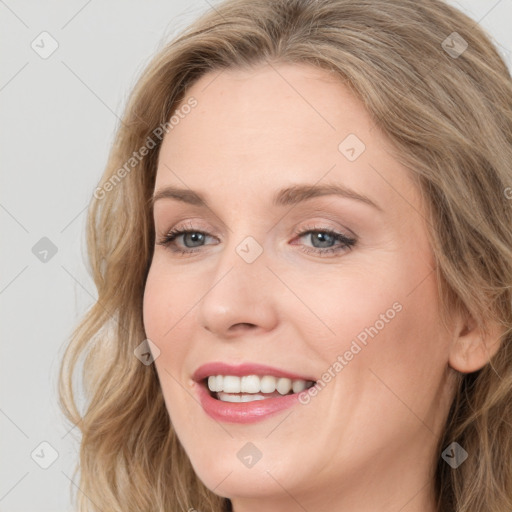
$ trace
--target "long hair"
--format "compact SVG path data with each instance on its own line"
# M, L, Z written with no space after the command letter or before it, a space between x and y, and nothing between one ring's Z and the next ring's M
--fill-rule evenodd
M78 511L103 510L114 512L226 511L230 509L230 500L215 495L199 481L169 419L154 365L143 365L133 352L145 339L142 312L143 291L152 256L155 236L150 203L162 134L179 121L180 109L195 108L187 90L204 73L268 63L308 63L336 74L363 103L376 124L388 138L395 158L407 168L427 206L429 237L435 256L440 301L444 320L453 311L469 312L483 331L490 320L504 327L500 349L481 370L458 375L459 381L437 453L456 440L471 456L455 470L439 457L435 462L435 487L438 512L510 512L512 508L512 128L512 89L510 73L489 37L472 19L439 0L229 0L216 5L166 46L150 61L130 96L102 178L89 205L87 224L88 265L99 297L75 329L64 353L59 375L59 403L67 418L80 429ZM81 412L73 388L73 376L80 375L86 404Z

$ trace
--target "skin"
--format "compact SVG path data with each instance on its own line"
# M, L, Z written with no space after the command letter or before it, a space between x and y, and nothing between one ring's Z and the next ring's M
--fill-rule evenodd
M162 351L155 363L170 418L199 478L216 494L231 498L235 512L366 511L434 512L432 470L440 455L435 450L453 396L455 370L466 372L482 367L497 346L483 345L480 331L468 319L454 315L448 330L441 325L433 256L427 236L424 206L405 168L390 156L390 144L373 123L363 105L333 75L308 65L260 65L250 70L226 70L205 75L187 91L199 104L165 136L159 155L155 192L170 184L204 193L210 207L205 209L168 198L155 201L154 217L157 242L146 285L143 311L146 334ZM347 351L358 334L374 324L397 302L403 307L306 406L300 404L261 421L249 424L219 423L207 416L197 401L192 373L203 363L214 361L262 363L319 379ZM340 183L372 199L382 211L357 200L330 195L310 199L294 206L274 207L270 200L275 191L295 183L322 184ZM173 227L191 228L207 235L202 243L181 235L173 242L176 249L196 248L198 252L184 256L158 243ZM322 247L310 235L296 236L311 227L334 230L357 239L350 250L329 237ZM348 134L355 134L367 147L352 163L337 148ZM240 257L235 248L250 235L264 250L250 265ZM236 455L249 440L263 455L251 469L244 466ZM334 254L306 254L301 248L333 247L342 249Z

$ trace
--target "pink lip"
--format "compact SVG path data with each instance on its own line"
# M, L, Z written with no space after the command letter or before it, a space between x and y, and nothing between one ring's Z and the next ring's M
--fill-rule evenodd
M212 397L208 388L203 381L207 377L213 375L231 375L235 376L254 375L272 375L272 376L315 381L315 379L295 374L264 365L250 364L243 364L235 366L224 363L213 362L201 366L194 373L193 378L196 382L196 390L200 402L205 412L215 420L236 423L250 423L262 420L294 405L299 402L300 393L275 397L249 402L223 402Z
M202 383L196 383L196 390L201 404L205 412L215 420L234 423L250 423L262 420L270 416L290 407L295 404L299 403L299 393L249 402L223 402L212 397L207 387Z
M246 363L238 365L232 365L220 362L212 362L200 366L194 373L192 378L197 382L199 382L205 378L214 375L229 375L236 376L255 375L262 376L269 375L277 377L283 377L292 379L298 379L315 382L316 378L313 377L300 375L265 365Z

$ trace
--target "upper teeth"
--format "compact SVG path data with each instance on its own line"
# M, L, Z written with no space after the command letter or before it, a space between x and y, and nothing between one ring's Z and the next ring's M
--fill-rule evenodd
M284 395L293 390L294 393L299 393L314 383L301 379L293 380L286 378L279 378L272 376L265 376L249 375L240 377L236 376L229 376L218 375L208 377L208 389L213 392L236 393L272 393L277 390L280 394Z

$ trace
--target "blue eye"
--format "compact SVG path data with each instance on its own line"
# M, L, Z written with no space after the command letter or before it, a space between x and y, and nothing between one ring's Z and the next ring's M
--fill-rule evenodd
M308 236L313 244L313 248L302 247L302 250L307 253L337 253L341 251L345 251L351 248L356 244L356 239L348 237L343 234L330 229L314 228L302 232L297 235L300 238ZM338 242L338 246L332 245Z
M175 228L166 234L158 243L168 248L173 252L183 254L183 255L197 252L197 249L201 247L205 240L208 234L202 231L195 229ZM178 248L181 247L175 243L178 238L182 238L182 242L184 243L185 249Z
M302 245L300 246L302 251L309 254L311 253L320 255L344 252L352 248L355 244L356 240L343 234L327 228L313 227L296 234L299 239L304 237L309 236L313 246L309 248ZM203 231L200 231L192 227L174 229L167 233L158 243L158 244L168 248L174 253L186 255L198 252L205 242L208 237L216 238ZM175 242L181 237L184 248Z
M205 233L194 231L182 231L176 233L170 237L170 241L174 240L180 233L183 237L183 241L185 241L188 235L190 240L192 245L184 243L186 247L191 247L193 248L198 246L198 243L204 242L205 237Z

